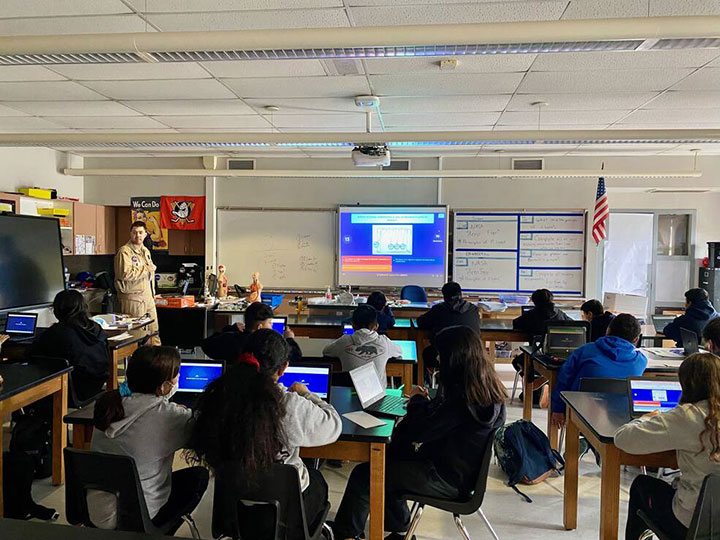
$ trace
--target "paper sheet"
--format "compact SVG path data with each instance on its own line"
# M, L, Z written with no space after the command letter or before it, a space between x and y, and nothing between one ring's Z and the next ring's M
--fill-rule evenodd
M133 337L132 335L127 332L124 332L120 334L115 336L109 337L108 338L109 341L119 341L127 339Z
M344 417L366 429L368 429L381 426L387 423L363 411L357 411L343 414Z
M683 349L672 348L672 349L665 348L651 347L639 349L642 351L646 351L649 353L658 357L665 358L681 359L684 357L684 353Z

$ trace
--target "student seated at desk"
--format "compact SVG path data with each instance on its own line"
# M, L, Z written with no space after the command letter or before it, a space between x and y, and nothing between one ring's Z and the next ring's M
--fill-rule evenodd
M125 381L119 389L107 392L97 401L94 411L94 430L91 445L91 451L130 456L135 460L149 515L158 524L167 522L168 518L184 508L191 512L200 501L208 485L209 475L204 467L191 467L172 472L174 453L188 444L192 428L192 412L187 408L169 401L177 389L181 357L175 347L160 347L142 347L136 350L129 361ZM114 495L100 491L88 492L87 499L90 519L96 527L114 529L117 521ZM180 519L171 534L183 523Z
M377 333L382 335L386 334L388 329L394 327L395 323L395 318L384 294L380 291L375 291L368 296L366 304L375 308L377 312L377 320L378 324Z
M402 350L399 345L392 342L387 336L378 334L378 313L373 306L361 305L354 310L352 318L352 325L355 332L350 335L344 335L326 346L322 355L339 359L342 366L342 371L346 372L369 363L373 363L384 388L387 384L386 365L389 358L402 358Z
M598 300L593 299L587 301L582 304L581 309L582 319L591 323L591 336L590 341L594 342L606 335L608 326L615 317L615 315L608 311L605 311L602 303Z
M244 349L249 336L254 332L260 329L272 329L272 319L274 315L270 306L256 301L248 306L244 314L245 324L237 323L226 326L221 332L214 334L203 341L201 348L206 355L215 360L223 360L229 363L235 362ZM299 361L302 357L302 353L298 344L294 339L294 333L286 324L284 334L290 347L290 362Z
M546 325L550 322L572 320L564 312L555 306L553 293L546 289L538 289L532 293L531 300L535 307L513 320L513 328L523 330L532 336L539 336L545 334Z
M385 538L402 538L409 525L410 515L407 504L398 497L403 493L413 493L456 500L469 495L476 483L484 450L491 431L503 425L505 421L505 401L507 393L491 362L486 356L480 335L467 327L453 326L438 333L436 340L440 365L439 377L440 388L436 397L430 401L424 388L415 387L407 407L407 417L397 425L388 449L385 470L385 530L394 533ZM364 530L369 513L369 463L364 463L355 467L351 474L333 526L336 539L358 538Z
M708 292L703 289L699 288L693 288L685 292L685 313L666 325L662 332L667 339L673 339L679 348L683 346L680 330L682 328L693 331L697 334L699 340L705 326L712 320L720 316L709 300Z
M431 346L427 347L423 352L423 361L426 368L437 368L437 350L435 346L435 336L445 328L458 325L465 326L480 334L480 316L477 306L463 299L461 286L457 283L452 281L447 283L442 287L443 301L433 306L429 311L417 318L416 322L419 329L429 330Z
M81 293L75 290L63 290L56 295L53 302L53 312L58 321L38 336L31 348L31 355L64 358L74 368L71 374L73 386L78 399L83 401L101 392L109 374L109 354L106 334L100 325L90 319L87 304Z
M710 353L696 353L684 360L679 369L678 375L682 390L680 403L675 409L665 412L654 411L620 428L614 435L614 442L619 449L632 454L643 454L675 450L681 475L678 480L677 490L670 484L654 477L640 474L631 485L625 540L638 540L647 528L643 520L637 516L637 511L642 510L665 530L671 538L685 539L705 475L720 473L720 358Z
M641 332L641 327L637 319L629 314L618 314L608 326L607 335L595 342L587 343L573 352L559 370L557 382L552 394L553 415L552 420L555 425L562 426L565 422L565 404L559 394L564 391L578 391L582 378L623 378L642 375L647 365L647 358L636 348Z
M327 445L337 440L342 430L341 418L332 406L308 391L307 387L297 382L288 390L277 382L288 366L288 344L278 333L268 329L260 329L249 336L245 350L238 363L229 367L224 375L210 383L198 400L196 411L196 422L188 455L190 459L215 467L226 461L237 461L245 475L252 478L273 463L282 463L294 466L299 474L308 525L317 521L328 498L328 486L319 470L306 468L299 455L300 448ZM242 538L273 538L272 530L268 531L268 524L274 525L271 511L267 519L262 519L265 509L253 509L251 513L252 518L245 520L248 530L241 530ZM302 538L302 531L293 531L289 538Z
M710 321L703 330L703 340L705 348L710 352L716 355L720 356L720 318L717 318Z

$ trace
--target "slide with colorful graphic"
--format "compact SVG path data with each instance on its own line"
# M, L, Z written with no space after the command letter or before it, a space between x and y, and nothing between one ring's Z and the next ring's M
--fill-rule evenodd
M339 271L338 284L343 285L382 286L401 286L411 284L427 287L441 287L446 279L447 227L447 207L339 207Z

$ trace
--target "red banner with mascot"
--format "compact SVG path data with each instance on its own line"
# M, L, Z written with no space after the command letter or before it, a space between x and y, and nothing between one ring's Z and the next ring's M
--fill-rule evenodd
M190 196L163 196L161 199L161 228L183 230L204 230L205 226L205 196L200 196L196 197Z

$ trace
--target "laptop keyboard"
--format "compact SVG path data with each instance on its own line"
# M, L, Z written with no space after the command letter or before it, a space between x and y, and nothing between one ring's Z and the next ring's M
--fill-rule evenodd
M406 399L400 396L386 396L382 400L370 407L370 409L380 412L393 412L404 407L406 402Z

